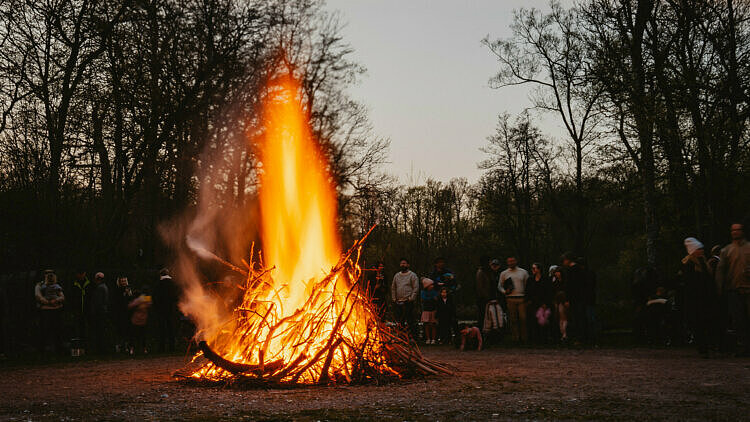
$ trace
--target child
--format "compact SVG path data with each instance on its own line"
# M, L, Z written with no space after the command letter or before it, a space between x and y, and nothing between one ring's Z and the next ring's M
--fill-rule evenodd
M141 345L140 349L144 354L148 353L146 346L146 326L148 321L149 309L152 303L152 299L150 295L148 295L148 290L146 288L143 293L137 294L135 299L128 304L128 309L132 310L131 319L131 337L129 354L134 355L136 346Z
M444 287L440 289L440 296L437 300L436 307L436 315L438 322L439 337L442 344L448 344L451 340L451 327L453 327L455 318L455 306L452 298L448 296L448 287Z
M547 327L549 323L549 319L551 315L551 311L546 304L542 304L538 309L535 316L537 320L538 325L543 328Z
M482 336L481 332L478 328L473 326L469 326L465 324L461 324L459 328L459 332L461 333L461 340L460 351L464 351L468 342L470 349L475 343L478 351L482 351Z
M421 291L422 307L423 309L421 317L421 321L424 325L425 331L426 344L436 344L436 325L437 293L434 289L434 281L426 277L422 277L422 282L423 290Z
M48 269L45 273L45 280L38 285L38 292L36 292L36 296L40 309L47 310L63 308L64 296L62 287L58 283L56 274Z

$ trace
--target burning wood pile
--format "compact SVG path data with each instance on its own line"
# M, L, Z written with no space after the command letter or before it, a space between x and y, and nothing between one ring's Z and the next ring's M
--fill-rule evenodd
M282 385L382 382L409 376L452 372L447 366L426 360L404 333L383 323L372 305L366 289L359 285L361 270L358 263L365 237L342 255L336 224L336 196L325 162L310 132L307 117L300 103L298 84L291 78L285 78L274 87L264 107L264 139L259 152L261 163L259 200L262 218L260 223L264 255L253 262L242 261L242 267L225 263L244 276L241 299L228 317L211 327L198 332L200 350L189 366L175 375L186 380L252 385Z

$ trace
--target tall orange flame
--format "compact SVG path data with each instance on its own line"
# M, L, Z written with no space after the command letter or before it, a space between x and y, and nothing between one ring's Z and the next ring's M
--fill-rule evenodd
M265 138L262 145L260 157L262 164L260 199L262 221L261 230L266 263L275 267L274 280L287 286L283 294L285 308L296 309L309 293L302 288L305 282L313 278L324 276L336 263L340 257L341 249L336 223L336 193L325 166L325 160L311 134L307 116L300 102L300 87L292 77L283 77L264 106Z
M272 267L271 272L248 263L242 303L236 307L228 320L205 332L204 354L211 359L190 376L195 378L214 380L234 379L238 372L247 372L267 381L299 383L325 382L339 378L350 381L355 367L374 366L377 373L397 375L386 363L381 351L383 346L378 319L367 298L355 284L361 273L352 254L359 253L361 242L342 256L336 222L336 192L327 170L326 161L312 135L307 114L301 104L299 84L292 78L287 76L272 86L264 108L264 136L260 148L260 187L261 229L265 266ZM243 369L234 371L226 369L230 364L233 369L240 365Z

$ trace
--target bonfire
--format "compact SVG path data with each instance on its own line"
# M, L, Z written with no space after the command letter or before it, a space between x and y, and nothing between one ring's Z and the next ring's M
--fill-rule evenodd
M336 189L327 170L326 160L311 132L308 117L301 104L299 84L293 77L283 77L273 83L263 111L264 136L259 147L259 201L261 214L260 229L263 248L240 263L222 262L243 277L241 300L216 329L198 331L199 350L188 367L176 374L180 378L197 381L255 385L283 385L382 382L410 376L452 372L445 365L425 359L405 331L385 325L373 306L366 290L361 284L362 271L358 263L366 236L342 254L337 228Z

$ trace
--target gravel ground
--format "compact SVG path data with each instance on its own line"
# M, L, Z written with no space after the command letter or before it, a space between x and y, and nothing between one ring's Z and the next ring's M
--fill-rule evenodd
M170 374L184 365L184 357L153 357L142 359L73 362L0 368L0 420L399 420L576 420L580 419L647 420L750 420L750 358L701 359L691 350L607 349L594 350L495 348L481 352L460 352L449 347L433 346L423 350L427 357L449 363L462 369L456 376L439 376L379 386L373 385L301 388L288 390L243 390L185 385L172 379Z

